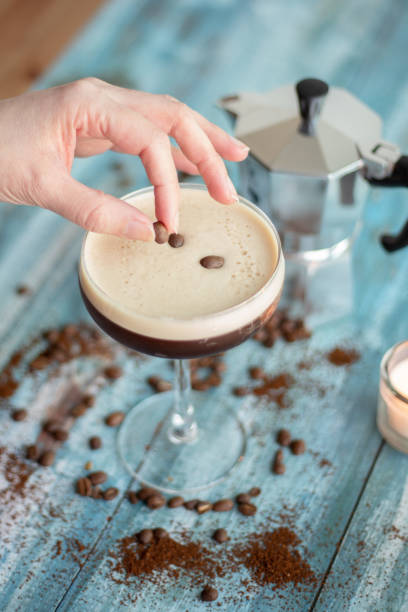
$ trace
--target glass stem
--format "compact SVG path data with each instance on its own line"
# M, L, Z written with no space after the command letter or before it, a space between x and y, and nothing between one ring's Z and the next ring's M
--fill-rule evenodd
M191 402L190 395L191 390L190 373L190 366L188 360L174 360L174 367L175 372L174 383L174 407L171 416L171 422L168 434L170 440L175 443L188 443L194 441L197 436L197 425L195 421L194 408Z

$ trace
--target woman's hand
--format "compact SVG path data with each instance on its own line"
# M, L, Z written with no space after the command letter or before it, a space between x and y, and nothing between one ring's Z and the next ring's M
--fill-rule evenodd
M134 207L112 196L85 186L70 176L74 156L89 156L111 150L140 156L148 177L154 188L157 219L163 222L170 232L177 231L179 192L176 168L191 174L201 174L212 197L223 203L232 203L238 196L229 178L222 158L239 162L247 157L248 148L184 104L169 96L152 94L116 87L95 78L86 78L69 84L0 101L0 200L21 204L37 205L54 211L88 230L114 234L134 239L152 240L154 236L151 220ZM168 136L174 137L180 148L172 147Z

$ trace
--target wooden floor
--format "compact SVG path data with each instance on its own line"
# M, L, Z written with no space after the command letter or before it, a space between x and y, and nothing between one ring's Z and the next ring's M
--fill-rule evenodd
M15 96L25 91L46 69L55 59L95 12L97 8L103 4L105 0L0 0L0 98Z

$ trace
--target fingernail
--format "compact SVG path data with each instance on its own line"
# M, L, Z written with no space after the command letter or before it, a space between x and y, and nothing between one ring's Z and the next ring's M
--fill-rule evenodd
M128 223L123 234L126 237L132 239L137 239L147 241L154 241L154 231L152 225L148 225L137 220L132 220L128 222Z
M233 141L235 145L239 146L242 150L247 151L251 150L250 149L245 143L233 137L231 137L232 142Z
M227 182L229 194L230 194L230 198L231 202L238 202L239 200L236 190L230 178L231 177L227 177Z

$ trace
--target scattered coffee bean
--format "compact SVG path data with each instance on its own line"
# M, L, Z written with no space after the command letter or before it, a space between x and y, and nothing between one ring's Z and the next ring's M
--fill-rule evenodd
M218 597L218 590L210 586L207 586L202 590L201 595L201 600L205 602L210 602L215 601Z
M194 380L192 383L192 389L196 391L201 392L207 391L210 387L210 384L205 380Z
M286 467L284 463L279 461L274 460L272 468L273 473L277 474L278 475L283 475L286 471Z
M103 498L108 501L112 500L117 496L119 492L117 488L113 487L110 487L103 492Z
M169 238L168 232L164 224L159 221L157 221L153 223L153 227L155 234L155 239L156 243L161 244L163 244L167 242Z
M248 492L251 497L256 497L260 495L261 491L262 490L258 487L252 487Z
M172 390L172 383L163 379L161 379L157 382L156 386L156 390L159 394L160 393Z
M92 461L87 461L84 466L84 469L88 471L92 469L93 466Z
M183 505L187 510L193 510L196 508L197 502L198 504L200 500L196 499L192 499L194 500L189 500L184 502Z
M123 373L122 369L121 367L112 365L114 366L109 366L104 369L104 374L107 379L111 380L115 380L121 377Z
M105 419L105 423L110 427L116 427L120 425L123 421L125 417L125 413L121 411L117 411L108 415Z
M196 505L195 509L198 514L202 514L211 510L212 509L212 505L210 502L204 501L199 501Z
M89 440L89 445L92 450L96 450L102 447L102 441L100 437L98 436L92 436Z
M138 498L142 501L146 501L149 497L158 493L159 492L155 489L150 487L142 487L137 493Z
M214 255L208 255L210 256L203 257L200 261L201 266L207 269L216 269L220 268L224 265L224 261L225 261L223 257Z
M87 476L90 480L93 486L94 485L102 484L107 481L108 475L103 471L96 471L91 473Z
M289 445L291 441L291 435L288 429L280 429L277 434L277 443L283 446L289 446Z
M213 372L205 379L205 382L209 385L213 387L216 387L220 385L222 381L221 377L217 374L217 373Z
M54 463L55 457L55 453L52 451L45 451L40 457L38 461L40 465L45 466L47 467L52 465Z
M69 433L65 430L59 429L55 429L57 430L53 431L53 437L58 441L59 441L63 442L67 440L69 436Z
M169 237L168 242L171 247L175 248L179 248L183 246L184 242L184 236L178 233L171 233Z
M28 286L24 285L19 285L16 289L16 293L19 295L29 295L31 292L30 288Z
M238 504L241 503L250 503L251 499L251 495L250 497L249 493L241 493L236 496L236 501Z
M103 494L101 488L98 486L96 486L92 488L91 497L95 499L101 499L103 498Z
M87 406L83 403L80 403L72 408L71 411L71 416L75 418L79 418L85 414L87 410Z
M184 498L180 496L177 496L170 498L167 503L167 506L170 508L176 508L182 506L184 502Z
M147 498L146 503L149 508L153 510L159 509L160 508L164 506L166 502L165 498L159 493L151 495Z
M76 491L79 495L84 496L90 496L92 491L92 485L90 479L86 477L82 477L77 480L76 485Z
M214 371L219 375L225 372L227 368L227 366L225 362L219 361L220 362L216 362L213 366Z
M137 535L139 542L145 545L149 544L152 542L154 535L153 536L153 531L150 529L142 529Z
M294 455L299 455L304 453L306 449L306 445L303 439L296 439L291 442L290 447L291 450Z
M257 507L254 504L250 503L240 503L242 504L238 504L238 511L242 514L246 516L251 516L255 515L257 511Z
M251 389L248 387L243 386L239 387L235 387L233 391L233 394L238 397L242 397L250 394L251 393Z
M219 500L213 504L213 511L218 512L223 512L232 510L234 503L232 499L222 499L220 500Z
M260 367L254 366L256 367L251 367L249 370L249 374L252 379L256 380L263 379L265 376L265 371Z
M140 501L139 500L137 493L133 491L130 491L128 494L128 500L129 500L131 504L136 504Z
M38 447L34 444L30 445L28 445L26 449L26 458L32 461L36 461L38 459L39 455L39 451Z
M95 403L95 399L96 399L94 395L88 394L89 395L85 395L82 399L82 402L88 407L92 407Z
M153 530L154 536L156 540L160 540L168 536L168 532L163 528L159 527Z
M223 543L229 540L229 537L227 532L225 528L220 528L215 531L213 535L213 539L219 543Z
M53 420L48 420L44 422L42 426L43 431L44 431L51 434L59 427L59 423L57 421Z
M283 462L284 458L283 452L280 448L279 450L277 450L275 454L275 458L274 458L276 462Z
M28 414L27 410L23 409L18 409L14 411L13 410L12 416L11 414L13 420L17 422L25 420Z

